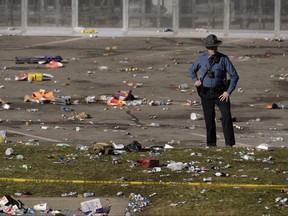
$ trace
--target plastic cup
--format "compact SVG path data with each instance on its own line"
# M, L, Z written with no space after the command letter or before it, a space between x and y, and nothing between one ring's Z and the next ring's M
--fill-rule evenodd
M48 205L46 204L48 203L40 203L42 204L34 205L33 209L36 211L38 211L47 212L49 209Z
M16 159L19 160L23 160L24 158L24 156L22 155L16 155Z
M11 148L7 148L5 152L6 155L8 156L12 154L13 154L13 149Z
M192 120L202 120L204 118L203 115L196 113L191 113L190 118Z

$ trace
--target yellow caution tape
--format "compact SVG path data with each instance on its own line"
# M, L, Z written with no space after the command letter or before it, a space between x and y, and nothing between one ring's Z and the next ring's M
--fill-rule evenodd
M277 190L288 189L288 185L274 185L252 184L236 184L218 183L214 183L186 182L156 182L134 181L117 181L95 180L74 180L52 179L33 179L13 178L0 178L0 181L5 182L16 182L20 183L21 182L50 183L62 183L83 184L115 184L142 185L154 185L175 186L184 186L205 187L213 187L218 188L222 187L227 188L242 188L263 189L272 189Z

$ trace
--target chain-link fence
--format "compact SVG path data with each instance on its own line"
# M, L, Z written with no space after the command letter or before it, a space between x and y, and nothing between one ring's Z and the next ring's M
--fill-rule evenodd
M175 0L68 0L0 0L0 33L5 34L11 34L11 32L17 34L42 33L46 30L53 29L53 31L48 31L56 35L60 33L70 35L77 34L80 29L92 28L105 35L108 31L111 34L126 36L132 35L149 36L164 36L195 37L208 32L216 32L223 37L244 37L248 36L259 37L266 35L270 35L276 37L285 37L288 33L288 2L284 0Z

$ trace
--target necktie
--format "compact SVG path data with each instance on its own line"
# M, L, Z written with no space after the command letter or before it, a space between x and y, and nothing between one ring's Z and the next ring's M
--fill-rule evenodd
M208 61L209 61L210 66L212 67L214 65L212 65L215 58L215 55L211 55L213 56L209 57Z

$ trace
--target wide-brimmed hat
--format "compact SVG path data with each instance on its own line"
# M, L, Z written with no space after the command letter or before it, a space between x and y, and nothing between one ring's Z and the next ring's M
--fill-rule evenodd
M203 39L204 46L209 47L213 47L218 46L222 44L222 41L220 40L218 40L217 36L213 34L208 35L205 39Z

